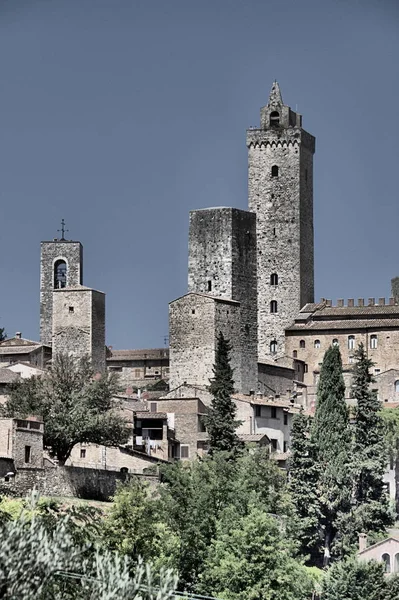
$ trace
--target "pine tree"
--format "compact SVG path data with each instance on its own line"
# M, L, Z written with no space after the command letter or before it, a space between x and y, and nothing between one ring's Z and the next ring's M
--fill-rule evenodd
M321 517L319 525L324 547L323 566L329 565L332 545L339 530L339 522L342 516L350 512L352 495L351 476L351 435L348 410L345 401L345 386L342 373L342 364L340 352L338 346L333 346L326 351L323 361L318 389L316 410L311 435L312 441L315 445L316 457L319 468L319 482L318 487Z
M387 456L384 439L384 429L383 420L380 413L382 405L379 401L375 392L369 389L373 380L370 370L374 363L368 358L362 342L354 354L356 361L353 372L352 394L357 403L355 410L354 447L354 457L356 473L355 490L355 499L358 507L362 506L363 529L370 531L384 530L385 526L391 523L391 515L388 499L384 489L383 478L387 463Z
M310 418L305 415L302 409L300 413L294 417L291 432L291 456L289 462L289 488L294 505L297 519L294 524L297 538L300 544L300 553L306 555L310 553L312 563L318 554L318 526L320 515L319 497L317 488L319 471L318 465L315 459L315 447L310 435Z
M220 332L217 339L217 346L215 359L215 363L213 367L213 378L210 382L209 390L212 395L212 399L210 412L205 421L206 428L209 435L209 451L211 454L216 451L230 451L237 450L241 445L240 441L236 433L236 429L241 423L235 419L236 413L236 407L232 399L234 391L233 369L231 368L230 359L231 346L228 340L224 338L222 332Z

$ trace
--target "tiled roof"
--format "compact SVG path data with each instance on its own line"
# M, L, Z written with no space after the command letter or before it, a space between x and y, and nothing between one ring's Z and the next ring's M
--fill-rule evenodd
M322 321L314 320L302 323L296 323L285 330L288 331L322 331L327 330L370 329L399 328L399 318L395 319L355 319L327 321Z
M215 296L211 294L204 293L198 292L188 292L188 293L170 302L170 304L171 304L183 298L194 295L203 297L219 302L231 304L236 305L240 305L240 302L236 300L227 297L219 296Z
M139 419L167 419L167 414L164 412L146 412L142 411L144 412L137 412L135 416Z
M12 337L14 338L8 338L0 342L0 347L6 346L5 347L11 346L15 347L16 346L36 346L40 345L40 342L36 341L29 340L24 338L16 337Z
M169 359L169 348L161 348L159 349L142 349L120 350L112 350L111 355L107 357L107 361L110 362L118 360L133 360L156 359Z
M384 305L358 306L350 307L346 306L342 307L332 306L331 307L325 306L316 310L315 316L319 317L328 317L332 316L345 317L351 317L381 315L399 315L399 305L391 305L388 304Z
M43 346L39 345L29 345L25 346L0 346L0 355L26 354L28 354L41 348Z
M10 383L20 378L19 374L12 371L6 368L0 368L0 383L4 384L5 383Z
M268 434L262 433L264 434L238 434L239 439L244 442L258 442L264 439L264 438L269 439L267 435Z

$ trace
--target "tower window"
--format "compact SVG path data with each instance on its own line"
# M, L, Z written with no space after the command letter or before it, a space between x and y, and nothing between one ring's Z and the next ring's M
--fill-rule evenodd
M354 335L350 335L349 337L348 335L348 349L354 349L355 347L355 337Z
M270 303L270 312L273 313L277 313L277 302L276 300L272 300Z
M208 280L207 285L207 290L208 292L212 291L212 281L210 280Z
M74 313L74 307L73 306L69 306L69 313Z
M301 339L303 340L300 340L300 348L305 348L305 340Z
M270 125L271 127L275 127L279 126L279 122L280 116L278 112L276 111L272 111L270 115Z
M270 343L270 353L275 354L277 351L277 344L276 340L272 340Z
M278 274L274 273L272 273L270 279L270 284L275 286L278 285Z
M273 177L278 177L279 173L279 167L277 165L273 165L271 171L272 178Z
M319 349L321 345L320 342L320 340L316 339L314 342L314 348Z
M370 348L372 349L376 349L377 347L377 335L374 334L370 336Z
M54 267L54 289L61 289L66 287L67 275L67 266L64 260L60 259L55 262Z
M293 358L297 358L297 350L294 350L293 353Z

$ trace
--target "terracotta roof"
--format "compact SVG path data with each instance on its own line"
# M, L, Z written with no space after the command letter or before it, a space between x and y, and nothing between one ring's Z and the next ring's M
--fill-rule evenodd
M142 349L120 350L112 350L111 355L107 357L107 361L110 362L117 360L136 360L153 359L157 359L161 358L165 360L169 358L169 348L161 348L157 349Z
M25 346L0 346L0 355L5 355L24 354L28 354L41 348L43 346L39 345L27 345Z
M370 329L399 328L399 318L395 319L355 319L327 321L321 320L313 320L301 323L296 322L285 330L288 332L293 331L299 331L303 332L310 331L335 330L362 329Z
M331 307L325 306L316 310L316 317L323 317L337 316L342 317L352 317L376 315L399 315L399 305L392 305L387 304L383 305L359 306L350 307L346 306L342 307L332 306Z

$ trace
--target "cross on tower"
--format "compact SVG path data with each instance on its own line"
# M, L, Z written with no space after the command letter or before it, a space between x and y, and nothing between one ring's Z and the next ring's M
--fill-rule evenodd
M63 218L61 221L61 229L58 229L57 232L61 232L61 240L65 240L65 232L69 232L69 230L67 229L65 229L65 222Z

